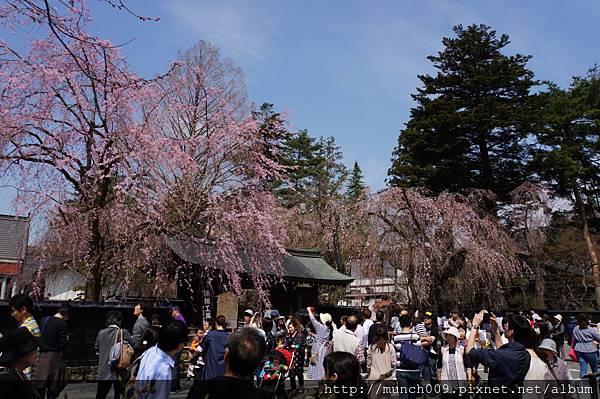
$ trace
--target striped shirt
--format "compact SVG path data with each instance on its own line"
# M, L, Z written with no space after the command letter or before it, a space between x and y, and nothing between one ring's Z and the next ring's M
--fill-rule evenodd
M597 347L593 345L593 341L600 342L600 337L597 330L589 327L582 330L579 326L576 326L573 331L574 349L575 351L585 353L592 353L598 351Z
M409 341L419 346L420 346L420 338L418 334L412 332L410 333L400 333L394 336L393 340L396 353L396 371L414 372L418 372L419 370L404 368L400 361L400 349L403 344L409 342Z
M41 337L41 332L38 324L35 319L31 315L21 323L19 327L23 327L28 329L28 330L33 336L38 338ZM32 377L33 371L32 367L28 367L22 371L26 377L29 381Z
M35 319L31 316L28 317L28 318L23 321L20 325L20 327L24 327L28 329L31 334L35 337L40 337L41 335L40 329L38 324Z
M420 323L413 326L412 331L420 336L427 336L428 334L425 325L422 323Z

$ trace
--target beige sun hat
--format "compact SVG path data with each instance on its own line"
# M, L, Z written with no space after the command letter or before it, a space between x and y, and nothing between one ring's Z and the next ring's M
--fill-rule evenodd
M562 322L562 315L558 314L554 316L552 316L560 322Z
M445 338L447 335L451 335L455 336L457 340L460 339L460 334L457 328L453 326L450 327L442 333Z
M332 321L332 317L331 314L327 313L320 313L319 318L322 324L327 324L327 323Z

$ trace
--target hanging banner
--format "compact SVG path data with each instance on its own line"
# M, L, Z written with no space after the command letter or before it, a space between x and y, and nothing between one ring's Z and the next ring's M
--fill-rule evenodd
M210 292L210 290L206 289L203 290L202 307L202 319L205 320L214 318L212 313L213 305L213 298Z

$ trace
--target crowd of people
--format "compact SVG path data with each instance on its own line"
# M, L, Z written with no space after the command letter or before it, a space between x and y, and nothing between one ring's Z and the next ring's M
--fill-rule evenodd
M98 358L96 399L105 399L112 389L114 398L166 399L180 388L180 364L184 361L188 364L187 377L194 380L187 399L233 398L287 398L299 395L317 398L368 397L387 397L414 398L425 392L445 397L470 397L476 387L502 388L503 397L519 396L541 398L565 398L564 386L573 380L565 359L579 362L579 378L583 379L598 372L599 326L592 325L589 315L570 316L567 322L560 314L539 316L535 311L499 315L483 309L470 317L456 310L436 317L431 311L415 312L399 309L372 312L368 309L334 320L331 314L309 307L293 316L283 316L276 310L257 312L247 308L240 326L229 326L224 315L205 320L187 347L189 328L178 306L171 307L169 320L162 320L157 313L148 318L149 306L142 301L132 310L136 320L130 333L123 325L123 313L112 310L106 314L106 327L98 332L95 347ZM54 315L41 318L38 322L33 316L33 300L19 293L9 300L11 315L19 324L19 328L6 332L0 339L0 382L3 392L24 399L57 398L67 383L64 351L68 343L68 322L73 310L69 304L61 305ZM311 381L319 381L318 388L305 390L305 377Z

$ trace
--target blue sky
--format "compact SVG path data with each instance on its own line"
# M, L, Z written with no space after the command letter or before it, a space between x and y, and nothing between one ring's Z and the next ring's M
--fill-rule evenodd
M257 103L272 102L281 110L288 110L294 129L307 129L314 135L334 136L344 153L347 166L357 160L363 169L368 184L374 189L383 187L392 152L400 130L408 117L411 105L410 95L418 85L417 74L432 72L427 56L441 50L441 37L450 35L452 26L458 24L484 23L493 27L497 32L510 34L512 43L506 52L531 54L533 58L529 65L539 79L551 80L563 86L568 85L572 75L584 74L591 65L599 61L600 5L597 1L555 0L533 1L457 1L276 0L232 1L177 0L127 1L133 10L143 15L160 17L160 22L141 22L127 13L116 11L101 0L88 0L94 15L92 31L118 44L133 39L124 49L134 70L146 76L164 72L179 50L185 50L200 40L210 41L244 70L250 100ZM0 196L0 212L9 212L10 192L4 189Z

